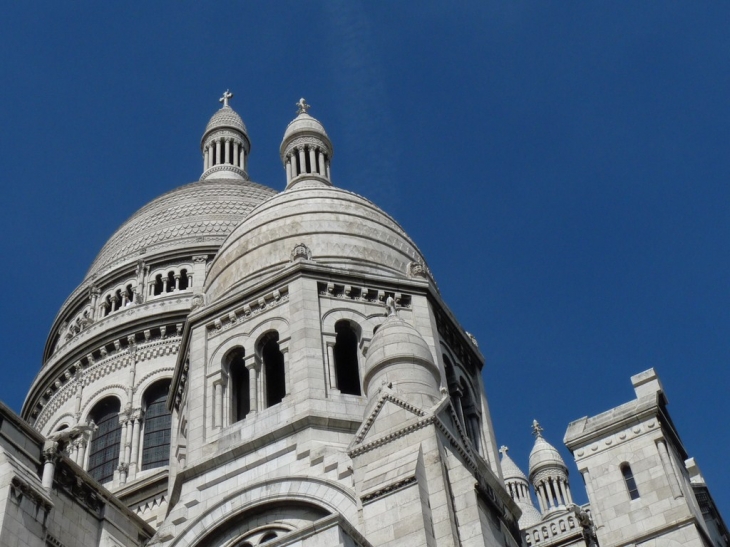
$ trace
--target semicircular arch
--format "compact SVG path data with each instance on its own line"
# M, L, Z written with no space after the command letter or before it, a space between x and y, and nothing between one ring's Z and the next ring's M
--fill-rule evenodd
M285 502L302 504L317 507L331 514L340 514L351 523L357 522L357 503L353 494L335 482L313 477L282 477L264 481L236 490L221 500L199 516L173 540L170 546L199 546L206 545L205 540L215 533L219 533L246 512L268 504ZM219 523L214 527L209 526L211 522Z

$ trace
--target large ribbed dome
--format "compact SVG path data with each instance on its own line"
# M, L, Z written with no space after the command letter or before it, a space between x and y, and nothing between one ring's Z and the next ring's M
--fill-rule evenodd
M103 271L109 267L139 258L141 254L183 245L187 242L194 243L198 238L205 237L207 242L215 240L223 241L252 209L268 198L276 194L274 190L253 182L221 179L195 182L170 191L157 198L139 210L114 233L94 260L87 274L86 278Z

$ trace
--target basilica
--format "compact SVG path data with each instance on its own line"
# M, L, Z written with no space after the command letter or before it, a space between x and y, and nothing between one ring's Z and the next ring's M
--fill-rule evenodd
M303 98L284 133L279 152L285 175L267 187L249 180L250 136L227 91L204 130L200 144L202 171L198 181L175 188L141 208L112 235L55 317L37 374L19 416L0 403L0 545L31 547L115 546L202 547L445 546L728 547L730 535L698 467L684 447L667 410L667 398L656 370L639 371L631 378L636 398L597 415L569 423L564 439L576 462L565 463L538 422L533 422L534 446L529 455L514 455L497 445L482 377L484 358L474 337L464 330L443 300L422 252L396 221L373 202L337 186L333 143ZM590 503L577 506L571 495L579 483Z

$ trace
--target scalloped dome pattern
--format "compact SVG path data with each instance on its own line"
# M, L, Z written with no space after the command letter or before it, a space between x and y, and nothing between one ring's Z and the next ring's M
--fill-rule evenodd
M504 454L500 462L503 476L503 479L506 481L510 479L520 479L527 482L527 478L525 475L513 460L506 454Z
M248 133L240 115L229 106L224 106L213 115L206 126L205 134L215 129L227 127L236 129L244 133Z
M544 467L555 467L563 469L567 471L567 467L557 449L547 442L542 436L537 437L529 457L529 472L531 476L538 470Z
M110 238L99 253L87 273L86 278L123 259L135 255L148 247L201 236L218 236L223 240L246 216L253 208L278 193L273 189L247 181L222 180L192 182L164 194L143 207L121 226Z

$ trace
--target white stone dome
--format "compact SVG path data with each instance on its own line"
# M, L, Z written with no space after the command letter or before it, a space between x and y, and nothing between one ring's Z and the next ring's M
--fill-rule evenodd
M179 187L155 199L136 212L113 234L98 254L87 273L86 278L102 272L111 266L129 262L145 257L158 250L180 247L196 247L205 240L209 246L214 239L222 243L226 236L260 203L276 194L274 190L253 182L222 179L201 181Z
M214 302L235 289L249 286L289 265L294 247L303 244L310 250L312 261L352 272L382 275L394 278L407 278L410 262L425 264L420 251L395 220L365 198L341 189L316 183L310 184L303 182L261 204L229 235L212 264L206 279L205 290L208 302Z
M558 468L567 471L567 468L558 450L549 443L541 436L537 436L535 443L530 453L529 460L529 472L531 476L540 470L546 468Z
M239 114L233 110L230 106L226 105L213 114L206 127L203 138L203 141L207 135L214 130L227 128L237 130L247 135L247 130L243 121Z
M321 122L310 115L306 112L302 112L293 120L289 123L285 131L282 141L282 143L286 143L290 139L301 134L313 134L327 139L327 144L331 147L332 146L328 136Z

